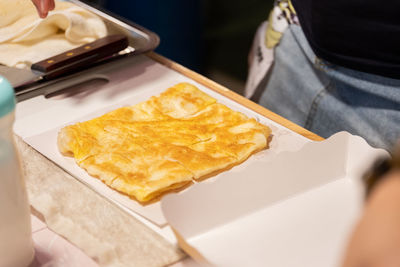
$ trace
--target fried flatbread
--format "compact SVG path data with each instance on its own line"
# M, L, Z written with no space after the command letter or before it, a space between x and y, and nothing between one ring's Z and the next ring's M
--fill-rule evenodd
M119 191L134 197L141 202L146 202L156 197L163 192L183 186L195 179L197 180L240 163L245 160L253 153L267 147L268 139L271 131L268 127L241 113L232 110L190 84L186 83L180 83L170 88L158 96L154 96L144 102L131 106L120 108L88 121L78 123L62 128L58 136L58 146L61 153L74 157L77 164L84 169L91 175L100 179L109 186Z

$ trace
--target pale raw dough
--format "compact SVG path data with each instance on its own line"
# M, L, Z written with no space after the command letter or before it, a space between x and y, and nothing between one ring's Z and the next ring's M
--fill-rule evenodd
M74 48L85 43L91 42L107 35L107 29L104 23L99 17L84 9L68 2L56 2L56 6L55 10L50 12L47 18L43 19L39 18L36 9L30 0L0 0L0 64L6 65L11 67L26 68L34 63Z

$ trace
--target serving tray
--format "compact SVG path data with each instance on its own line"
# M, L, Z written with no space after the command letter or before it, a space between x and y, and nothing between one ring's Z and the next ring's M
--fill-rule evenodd
M61 81L77 79L82 73L101 65L113 64L113 62L129 56L133 56L145 53L154 50L159 44L160 40L157 34L131 21L121 18L114 14L105 10L101 10L97 7L95 7L78 0L66 0L95 14L103 20L107 28L109 34L122 34L128 37L129 46L126 49L115 55L99 62L87 66L86 70L49 80L41 80L26 86L19 87L16 91L17 100L20 101L43 93L43 89Z

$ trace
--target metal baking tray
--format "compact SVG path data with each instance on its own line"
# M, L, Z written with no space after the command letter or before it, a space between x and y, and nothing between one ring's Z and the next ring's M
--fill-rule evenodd
M125 58L128 57L145 53L153 50L158 46L160 41L159 36L155 33L135 23L120 17L106 10L88 4L78 0L64 0L73 3L99 16L104 22L107 28L109 34L122 34L128 37L129 47L115 55L100 62L97 62L91 65L86 66L85 70L78 72L62 76L55 79L45 80L41 80L35 83L30 84L26 86L22 86L16 89L17 100L20 101L43 93L43 89L51 85L52 86L62 81L76 79L84 73L89 72L93 69L112 64Z

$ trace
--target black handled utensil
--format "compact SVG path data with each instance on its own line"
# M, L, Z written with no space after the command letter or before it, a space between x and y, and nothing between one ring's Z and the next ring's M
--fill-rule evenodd
M126 36L119 34L107 36L73 49L33 64L32 63L31 70L20 69L4 66L0 66L0 74L10 81L13 87L15 88L33 83L43 79L53 79L66 74L71 73L91 64L111 56L128 47L128 40Z

